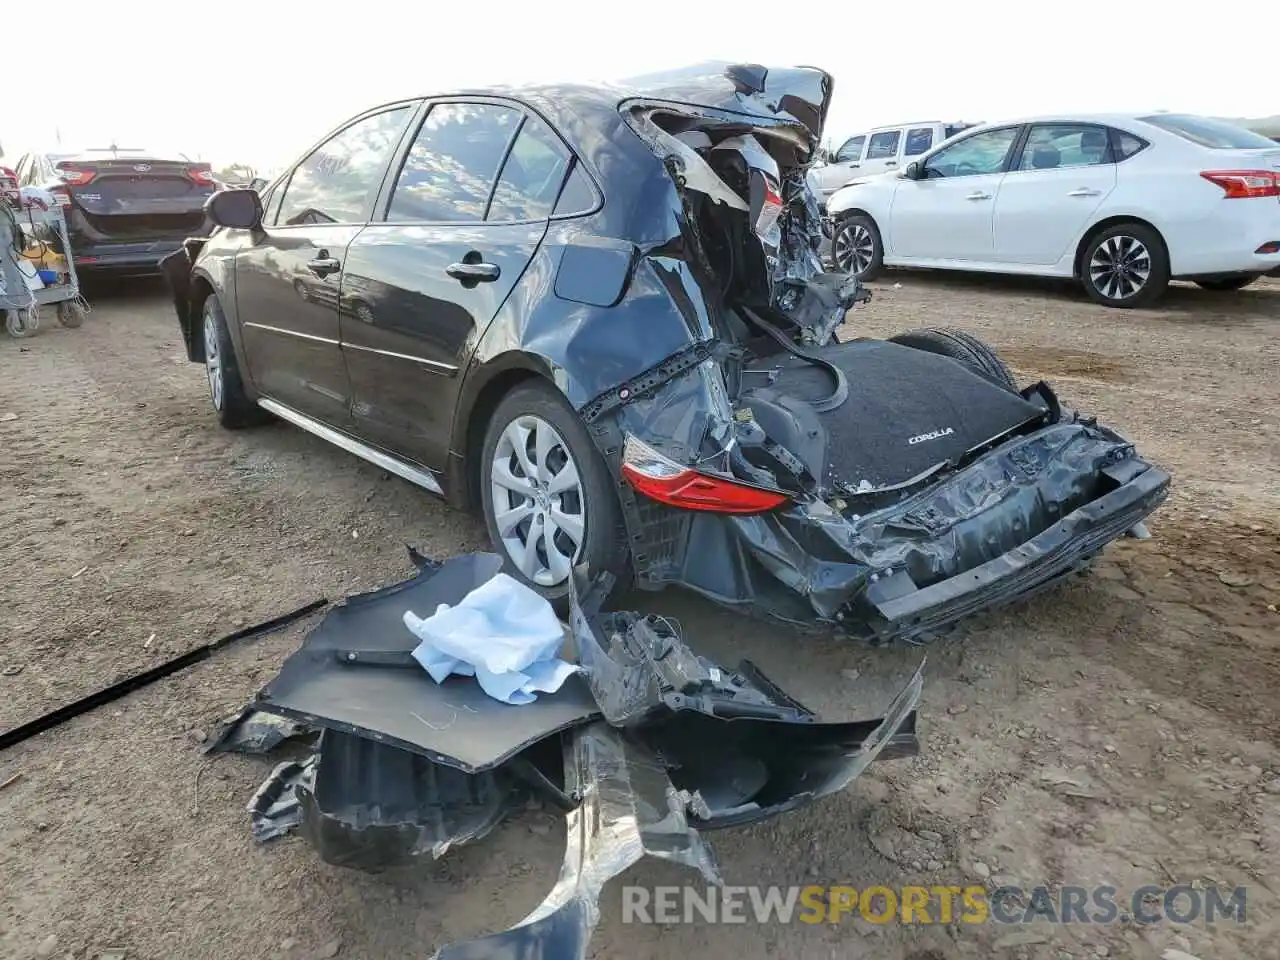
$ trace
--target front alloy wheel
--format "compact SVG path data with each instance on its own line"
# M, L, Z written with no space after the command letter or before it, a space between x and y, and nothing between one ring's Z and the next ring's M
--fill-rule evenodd
M222 412L224 404L224 377L217 320L212 311L206 311L203 324L205 363L211 398L215 410Z
M511 421L501 433L491 462L490 477L494 524L499 537L516 569L529 581L541 587L553 588L565 583L582 553L586 535L586 499L579 469L565 441L554 427L538 416L527 413Z
M860 222L853 222L838 232L834 240L834 255L837 266L844 271L859 276L865 273L873 261L875 249L874 240L867 226Z

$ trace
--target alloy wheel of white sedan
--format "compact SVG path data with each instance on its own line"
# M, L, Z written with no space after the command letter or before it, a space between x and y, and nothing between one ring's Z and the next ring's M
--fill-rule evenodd
M834 258L837 265L841 270L860 276L869 268L873 261L875 250L875 241L868 227L858 222L852 222L837 232L834 241Z
M512 420L501 433L491 464L490 476L493 517L497 532L514 566L531 582L543 587L554 587L566 582L584 547L587 518L583 481L569 448L555 428L538 416L527 414Z
M1152 268L1151 254L1146 246L1136 237L1123 234L1117 234L1109 237L1098 246L1092 256L1088 267L1092 283L1104 296L1116 300L1126 300L1139 294L1147 284Z

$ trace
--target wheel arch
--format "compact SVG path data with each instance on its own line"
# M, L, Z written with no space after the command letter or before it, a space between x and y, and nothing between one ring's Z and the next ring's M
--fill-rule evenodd
M486 363L473 366L466 376L456 409L450 458L449 498L456 507L475 513L481 504L479 462L485 434L491 418L502 399L520 384L532 380L541 380L558 387L553 367L545 358L521 351L512 351Z
M186 346L188 359L193 362L205 362L204 340L201 329L204 304L215 292L212 282L204 273L193 272L188 290L186 308L181 318L183 335Z
M1078 280L1082 278L1082 264L1084 255L1090 243L1103 231L1113 226L1130 223L1140 225L1152 231L1161 244L1167 261L1169 257L1169 248L1161 230L1147 218L1138 215L1126 214L1116 214L1099 221L1086 230L1077 245L1073 260L1073 277Z

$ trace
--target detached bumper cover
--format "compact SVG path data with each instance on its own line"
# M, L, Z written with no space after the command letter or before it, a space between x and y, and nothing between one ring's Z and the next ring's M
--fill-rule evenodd
M666 619L627 612L601 613L608 580L576 584L569 632L584 673L529 705L514 706L486 697L474 681L454 676L437 685L409 655L419 640L404 626L403 611L456 603L501 568L500 557L475 553L438 564L423 561L419 576L400 584L348 599L330 611L249 707L216 738L210 749L262 753L293 737L319 735L319 744L306 759L279 764L248 805L254 837L264 841L298 829L327 863L374 871L446 854L451 848L479 840L535 795L567 817L568 839L560 879L542 904L511 930L444 947L441 959L585 958L603 884L646 855L683 863L718 883L714 861L698 832L768 819L845 788L873 762L917 754L916 709L921 695L923 663L879 719L825 723L746 661L731 672L695 653Z

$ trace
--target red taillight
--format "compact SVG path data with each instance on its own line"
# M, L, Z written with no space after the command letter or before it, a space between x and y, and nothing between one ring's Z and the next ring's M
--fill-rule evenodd
M1275 172L1266 170L1223 170L1219 171L1206 171L1199 174L1205 179L1222 188L1226 199L1280 197L1280 180Z
M58 175L63 182L71 186L82 186L91 182L96 176L96 172L91 170L83 169L58 167Z
M754 514L774 509L787 503L789 498L784 494L754 487L696 471L673 461L633 437L628 437L624 447L622 474L636 491L659 502L678 508L730 514Z
M205 185L215 185L215 179L210 169L196 168L190 168L187 172L189 177L198 184Z

